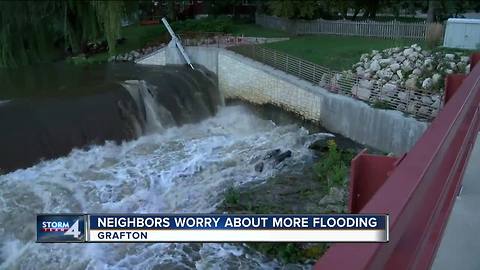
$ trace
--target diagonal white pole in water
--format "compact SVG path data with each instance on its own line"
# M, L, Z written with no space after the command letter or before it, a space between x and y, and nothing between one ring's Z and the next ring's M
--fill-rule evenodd
M180 41L175 34L173 30L170 26L166 19L167 18L162 18L162 21L167 30L171 36L173 41L175 42L176 46L179 50L187 63L193 70L194 68Z

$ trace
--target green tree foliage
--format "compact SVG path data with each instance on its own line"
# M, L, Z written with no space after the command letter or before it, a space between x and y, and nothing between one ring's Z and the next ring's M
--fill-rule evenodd
M307 0L308 1L286 0L282 0L280 1L270 1L269 6L272 11L272 14L279 17L292 18L298 18L311 19L319 8L317 1L313 1Z
M109 46L109 51L113 54L115 51L116 40L120 37L120 31L122 16L124 13L123 6L123 2L119 1L97 1L93 2L94 8L93 8L96 15L100 33L102 33L106 39Z
M355 20L358 18L358 14L362 13L362 19L376 19L378 13L383 13L392 14L396 19L401 15L414 15L418 11L426 13L428 11L430 21L437 20L443 20L449 17L457 16L461 13L471 10L480 11L480 1L476 0L464 0L460 1L446 0L350 0L332 0L310 1L284 0L268 1L270 11L273 15L286 18L298 18L309 19L321 17L325 19L340 18ZM346 17L350 11L353 16Z
M232 14L235 18L236 16L236 10L238 6L242 4L242 0L207 0L205 1L207 8L207 10L210 15L217 16L223 14Z
M48 60L56 49L71 48L73 53L78 53L85 49L88 42L100 39L106 39L108 43L110 52L114 53L116 41L120 32L120 22L126 11L123 1L82 1L70 0L62 1L47 0L43 1L0 1L0 67L9 67L28 64Z

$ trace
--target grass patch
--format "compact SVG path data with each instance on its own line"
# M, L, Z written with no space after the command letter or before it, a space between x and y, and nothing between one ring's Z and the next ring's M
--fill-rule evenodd
M230 187L226 192L225 194L224 203L227 207L229 206L233 206L239 203L240 199L240 194L238 190L232 187Z
M279 30L274 29L266 28L253 24L233 24L231 30L229 33L236 35L241 35L249 37L265 37L269 38L284 37L289 37L290 35L286 32Z
M399 46L405 46L420 42L410 40L400 39L389 39L359 37L339 36L331 35L310 35L308 36L301 36L293 38L287 41L278 42L262 45L264 46L290 54L315 63L337 70L344 70L351 69L352 65L359 61L361 54L365 53L369 53L373 50L382 50L388 48Z
M467 55L467 56L472 54L473 53L477 51L475 50L466 49L456 48L451 48L440 46L433 48L432 51L433 53L437 52L446 53L458 54Z

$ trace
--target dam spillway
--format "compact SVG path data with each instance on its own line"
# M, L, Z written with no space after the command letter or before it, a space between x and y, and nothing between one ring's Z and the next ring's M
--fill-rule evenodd
M0 170L6 172L30 166L41 160L46 160L68 154L72 149L110 141L120 142L133 139L149 132L155 132L159 130L188 123L193 123L214 115L222 103L214 74L199 67L196 71L180 66L158 67L135 67L131 65L98 66L92 70L81 70L78 76L85 78L85 82L77 81L67 81L61 76L70 77L70 71L62 71L48 83L31 83L33 91L43 92L43 88L77 88L75 95L64 95L49 97L14 98L0 105L0 124L2 128L0 135L0 148L3 152L0 156ZM6 87L22 89L20 83L6 81ZM42 77L46 75L40 73L36 76Z

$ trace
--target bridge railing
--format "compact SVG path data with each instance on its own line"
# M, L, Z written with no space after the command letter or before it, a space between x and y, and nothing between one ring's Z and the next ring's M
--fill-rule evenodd
M390 242L369 244L334 244L315 265L316 269L426 269L431 266L461 183L464 170L480 126L480 67L478 54L472 62L473 69L463 81L454 78L454 83L449 84L447 79L447 85L461 85L456 89L445 89L451 94L444 106L430 126L408 154L396 161L390 175L360 210L359 213L388 213L390 217Z

